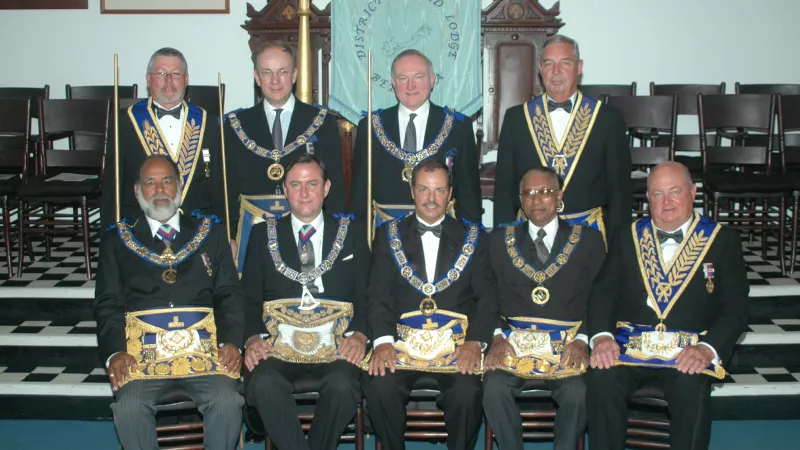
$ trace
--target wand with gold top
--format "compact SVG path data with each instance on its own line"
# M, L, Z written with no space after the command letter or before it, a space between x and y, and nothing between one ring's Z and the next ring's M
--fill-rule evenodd
M118 54L114 53L114 75L113 98L114 107L113 111L114 117L114 169L115 191L115 222L117 223L121 220L120 203L120 184L121 184L119 176L119 121L118 117L119 111L119 90L118 86L119 82L118 77Z
M367 208L366 226L368 237L368 245L371 250L374 231L373 222L372 175L372 98L372 51L370 50L367 57L368 73L368 95L367 118Z
M229 213L227 181L226 159L225 152L224 125L223 95L221 80L221 74L218 72L218 88L219 112L220 118L219 122L220 128L220 140L221 146L220 148L221 154L223 185L224 200L225 216L225 220L228 242L231 242L231 236L229 218L230 214Z

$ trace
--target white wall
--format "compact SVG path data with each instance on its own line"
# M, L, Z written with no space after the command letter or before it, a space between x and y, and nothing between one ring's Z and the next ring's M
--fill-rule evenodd
M638 81L640 93L646 93L651 80L663 83L712 83L727 81L731 90L735 81L755 83L800 82L800 61L791 50L800 39L800 29L795 22L800 13L800 1L788 0L565 0L561 4L561 17L566 24L561 31L579 41L585 64L584 83L622 83ZM39 86L50 83L53 98L63 98L65 84L111 84L113 80L113 53L120 54L120 84L139 83L141 97L145 89L144 73L149 56L159 47L172 46L184 51L189 63L191 84L216 84L218 71L227 85L226 109L252 105L252 76L247 33L240 26L246 19L246 1L231 0L231 13L227 15L100 15L99 0L92 0L88 10L78 11L0 11L0 86ZM324 7L331 0L314 0L317 6ZM251 2L258 10L266 3L262 0ZM554 0L541 0L548 8ZM485 8L492 0L481 0Z

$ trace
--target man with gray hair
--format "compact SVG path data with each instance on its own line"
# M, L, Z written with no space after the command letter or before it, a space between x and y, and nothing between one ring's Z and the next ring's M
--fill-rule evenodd
M244 318L244 295L239 283L224 229L208 216L195 220L179 213L181 194L176 167L165 155L152 155L145 159L133 190L141 209L138 214L116 224L102 235L93 308L97 324L97 338L100 356L105 363L115 399L111 406L119 439L124 449L158 449L155 414L158 400L167 391L180 388L190 396L203 416L205 433L204 444L206 449L229 450L234 448L239 436L243 398L237 391L242 357Z
M583 67L577 42L563 35L556 35L547 40L542 47L539 59L539 67L546 93L526 103L508 109L505 115L499 140L494 196L494 224L510 222L517 218L520 206L516 182L529 167L544 166L553 168L564 182L563 200L558 206L559 216L570 223L579 223L601 231L606 238L630 218L632 197L630 177L631 161L623 116L619 110L582 94L578 86Z
M146 75L149 97L119 111L119 180L115 179L113 111L109 132L105 163L101 209L101 220L105 228L116 223L116 183L120 185L120 217L130 217L140 214L133 188L140 167L148 155L162 155L170 159L178 168L178 179L182 194L178 204L185 213L197 210L224 218L224 194L217 111L209 112L185 100L186 88L189 82L188 66L184 55L176 49L165 47L155 52L148 62Z
M481 222L482 212L477 148L471 120L455 110L432 104L429 99L437 78L429 58L418 50L410 49L397 54L392 64L392 86L399 103L395 106L373 113L372 193L376 208L376 226L390 219L399 219L413 212L414 206L409 183L413 169L424 160L434 158L446 163L453 177L453 193L454 205L448 205L448 213L475 222ZM350 210L357 215L367 213L367 119L362 119L358 127L354 154L352 186L350 192Z

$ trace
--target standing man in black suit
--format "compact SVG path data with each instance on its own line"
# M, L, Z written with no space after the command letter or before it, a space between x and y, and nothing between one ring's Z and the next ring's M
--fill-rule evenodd
M292 90L297 77L296 59L293 48L283 42L265 41L253 52L254 76L264 98L261 103L247 109L226 114L225 142L229 157L226 162L231 233L237 240L231 243L241 273L243 268L249 235L253 225L261 220L263 215L279 216L287 212L289 207L282 189L282 180L287 166L305 153L317 155L324 162L331 181L330 194L325 201L325 206L332 211L345 211L345 196L340 138L336 119L327 109L302 103L293 95Z
M559 215L571 224L582 223L601 232L606 236L612 235L615 228L630 220L632 195L631 190L631 161L624 120L620 111L595 99L583 95L578 89L578 82L583 66L577 42L563 35L557 35L548 39L542 47L540 58L540 70L546 93L524 104L509 108L505 115L500 135L494 194L494 223L504 223L516 220L519 207L516 181L528 167L545 166L553 168L563 180L563 203L559 205Z
M749 314L748 285L739 235L692 211L696 188L686 167L674 162L664 162L650 172L647 193L651 216L640 219L613 239L607 262L592 293L587 317L592 349L591 369L587 378L590 447L612 450L625 448L628 403L634 391L646 383L656 380L662 384L669 407L671 448L691 450L708 449L711 428L710 391L712 380L726 377L721 363L729 358L737 340L746 329Z
M587 338L583 322L592 284L605 259L606 253L602 235L597 231L578 224L570 225L557 217L557 206L562 199L562 181L556 172L548 167L534 167L525 172L519 184L521 201L527 220L501 226L492 232L489 239L491 260L498 282L501 315L506 319L502 329L496 330L485 364L483 403L487 419L502 450L523 450L522 423L516 397L524 388L528 380L544 380L558 406L554 428L555 450L574 450L586 427L585 383L582 376L588 366Z
M219 134L217 115L186 101L184 97L189 80L188 67L184 54L173 48L162 48L155 52L148 63L146 76L149 98L141 101L120 112L119 123L119 136L120 218L138 216L141 212L134 191L134 184L145 158L151 155L163 155L177 165L182 196L180 206L184 213L189 214L196 210L224 218L224 196ZM111 226L116 222L116 183L114 168L114 122L109 127L108 149L105 155L105 167L101 205L101 221L104 228Z
M246 391L248 402L258 410L268 436L281 449L336 450L342 432L354 417L361 396L359 363L364 359L368 332L366 291L370 257L365 228L348 215L334 215L322 212L322 205L331 185L322 162L315 155L303 154L288 165L283 184L291 213L279 219L271 218L253 227L241 282L247 297L246 346L245 363L248 369ZM297 407L292 396L294 381L309 373L321 382L320 395L307 441L299 421Z
M100 355L105 362L115 399L111 406L120 442L125 449L159 449L156 434L156 404L163 392L175 386L181 387L189 394L203 416L206 449L230 450L235 447L241 427L243 398L236 390L240 374L244 321L244 296L237 277L224 228L215 226L215 217L206 217L196 221L178 212L182 193L176 167L166 156L152 155L147 157L135 182L136 198L142 209L133 222L121 221L102 235L93 309L97 322L97 336Z
M428 372L437 382L442 393L436 401L443 409L449 449L467 450L475 447L481 419L481 386L482 354L498 321L496 282L490 263L486 235L479 224L462 223L444 213L453 193L448 168L442 160L431 158L420 163L413 169L411 182L416 214L397 221L390 221L379 230L375 240L369 286L370 309L369 319L372 330L374 351L369 364L371 379L364 388L369 410L376 433L387 449L395 450L404 449L405 413L411 387Z
M417 50L404 50L392 62L392 84L399 104L385 110L375 112L372 116L373 130L373 201L377 203L376 228L388 220L399 219L413 212L414 206L408 187L413 167L431 157L445 162L452 172L456 216L474 222L481 222L482 210L478 165L480 161L471 120L455 110L432 104L429 100L436 78L430 59ZM350 208L357 215L365 214L367 205L367 118L360 120L355 144L353 181L350 192Z

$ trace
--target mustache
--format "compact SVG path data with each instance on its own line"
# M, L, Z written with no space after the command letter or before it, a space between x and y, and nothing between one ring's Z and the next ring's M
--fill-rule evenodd
M434 201L429 201L431 202L424 203L423 206L426 207L430 208L435 207L439 207L440 205Z
M151 202L157 200L173 200L173 198L165 194L154 194L151 198Z

